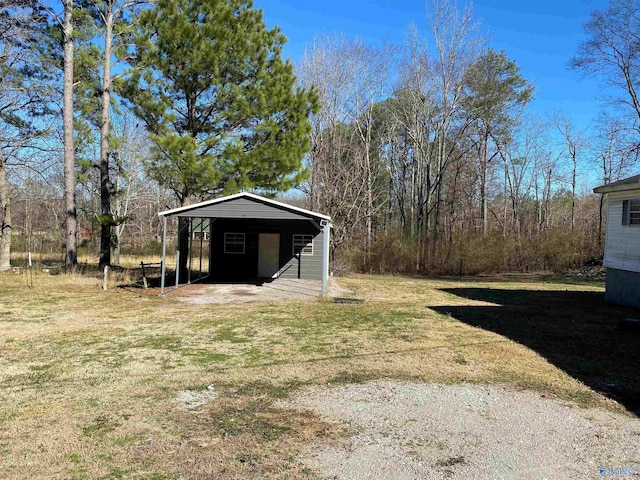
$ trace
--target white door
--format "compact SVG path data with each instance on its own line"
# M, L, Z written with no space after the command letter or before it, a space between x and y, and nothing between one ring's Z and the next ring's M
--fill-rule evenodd
M259 233L259 247L258 270L258 277L265 278L275 278L279 269L279 247L280 235L278 234L266 233Z

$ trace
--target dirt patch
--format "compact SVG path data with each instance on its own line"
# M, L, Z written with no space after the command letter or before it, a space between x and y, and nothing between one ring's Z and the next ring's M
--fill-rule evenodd
M215 390L213 386L209 386L205 389L200 391L186 390L179 392L174 401L184 405L187 409L191 409L199 407L218 397L219 393Z
M253 296L257 293L249 291L239 289L231 292L229 292L233 295L244 296Z
M631 473L640 474L640 454L637 449L640 433L640 420L597 409L582 409L570 403L547 398L542 394L531 391L513 391L494 386L424 384L383 380L357 385L351 385L335 388L311 387L280 403L281 407L313 411L332 423L346 424L361 432L337 445L306 450L301 459L305 466L317 472L321 478L342 479L434 479L583 478L592 478L629 467Z
M173 294L178 299L187 303L198 305L258 301L266 302L288 300L316 300L321 296L322 288L321 282L313 280L280 278L261 284L228 284L224 283L212 284L199 284L181 288ZM340 286L333 278L328 280L328 297L337 297L345 295L348 291Z

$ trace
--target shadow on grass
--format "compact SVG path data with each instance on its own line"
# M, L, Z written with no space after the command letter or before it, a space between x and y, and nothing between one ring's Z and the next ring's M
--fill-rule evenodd
M638 310L607 304L602 292L509 290L487 288L449 288L442 291L472 300L494 303L500 306L450 306L430 307L435 311L448 315L467 324L497 333L536 351L556 366L593 389L621 403L629 410L640 416L640 333L620 331L617 324L619 320L632 317L637 319L640 315Z
M189 279L193 283L212 285L248 285L261 286L270 284L275 280L268 278L252 278L230 281L223 281L210 277L206 271L201 274L197 271L193 271L190 279L187 275L183 280L180 274L181 280L180 285L181 287L188 283ZM161 284L161 276L159 267L149 273L147 277L148 288L160 288ZM176 277L175 270L168 270L165 276L165 288L171 288L175 287L175 281ZM142 275L140 272L132 285L127 285L127 287L142 287Z

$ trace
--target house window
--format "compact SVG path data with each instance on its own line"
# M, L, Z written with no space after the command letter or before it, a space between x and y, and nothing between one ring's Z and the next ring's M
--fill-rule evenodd
M224 232L224 254L245 254L245 233Z
M313 255L313 235L299 234L293 234L293 255Z
M634 199L632 200L624 200L623 203L622 221L622 225L640 225L640 199Z

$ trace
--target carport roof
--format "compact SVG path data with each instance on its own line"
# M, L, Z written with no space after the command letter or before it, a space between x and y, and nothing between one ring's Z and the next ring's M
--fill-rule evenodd
M174 216L210 218L250 218L265 219L269 218L280 219L314 219L331 221L330 217L322 214L290 205L247 192L232 195L206 201L170 210L159 212L159 216L165 217Z

